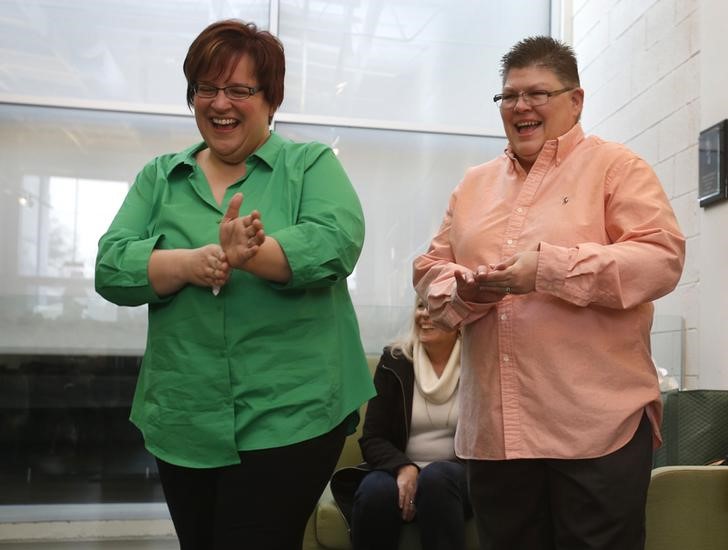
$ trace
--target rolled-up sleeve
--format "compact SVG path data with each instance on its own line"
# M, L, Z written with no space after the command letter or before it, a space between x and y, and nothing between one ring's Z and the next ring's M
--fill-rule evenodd
M466 302L458 296L454 274L456 270L464 271L470 269L460 264L455 257L450 241L451 230L459 193L463 186L458 186L451 195L446 213L438 231L430 243L428 251L415 259L413 265L413 282L416 292L427 304L432 321L445 329L456 329L463 325L475 321L485 315L495 305L491 303Z
M108 230L99 241L95 272L95 287L97 292L106 299L115 304L125 306L132 306L165 301L156 294L151 286L147 272L149 257L163 235L150 234L149 230L153 204L152 195L157 170L153 161L140 172Z
M681 276L685 255L685 241L661 184L651 168L640 158L632 157L609 172L605 187L605 227L607 244L588 242L569 247L558 246L541 241L535 290L548 293L579 306L597 305L617 309L625 309L660 298L675 288Z
M306 153L313 158L306 158L307 167L304 171L299 210L296 222L271 234L279 243L285 254L292 272L291 280L285 285L277 285L287 289L322 287L333 285L349 276L353 270L360 255L364 240L365 228L363 211L357 195L343 168L331 150L327 148L322 150L311 149Z

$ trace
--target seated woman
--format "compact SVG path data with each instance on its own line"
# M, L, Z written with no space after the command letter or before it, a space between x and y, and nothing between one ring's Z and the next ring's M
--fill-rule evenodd
M460 340L458 331L446 331L432 325L425 304L418 299L415 310L412 329L408 338L385 349L373 377L378 394L368 404L360 445L365 462L360 468L342 470L336 473L332 482L332 491L345 516L350 521L352 545L355 550L374 549L378 550L397 549L401 524L416 521L424 550L446 549L453 550L464 549L465 521L472 513L467 493L465 469L455 456L453 443L458 415L458 387L460 368Z

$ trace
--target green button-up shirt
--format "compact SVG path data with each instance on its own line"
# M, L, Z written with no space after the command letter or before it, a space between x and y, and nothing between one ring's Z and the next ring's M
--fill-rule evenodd
M221 206L217 204L194 155L206 146L203 142L182 152L158 157L142 169L106 234L100 240L96 268L96 289L103 297L119 305L134 306L148 303L149 324L146 348L131 411L131 420L142 431L148 451L165 461L188 467L215 467L239 462L238 451L277 447L299 442L329 432L374 394L345 277L351 274L363 246L364 222L360 202L341 165L328 147L318 143L295 144L275 134L246 160L246 176L229 187ZM160 299L151 288L146 268L153 249L195 248L218 241L218 225L234 192L244 192L241 216L259 209L267 234L279 242L291 267L292 279L283 286L236 269L217 297L207 288L188 285L173 295Z

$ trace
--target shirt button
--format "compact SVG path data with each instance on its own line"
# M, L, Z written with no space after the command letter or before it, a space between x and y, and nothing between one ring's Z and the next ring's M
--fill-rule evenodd
M521 213L523 212L523 208L519 207L517 209L516 207L516 212L520 214Z
M513 244L513 239L508 239L507 242L508 246L509 245Z
M503 361L505 362L509 362L510 360L510 359L509 355L505 354L504 356L503 354Z
M503 313L502 315L501 313L500 320L504 321L507 320L507 314Z

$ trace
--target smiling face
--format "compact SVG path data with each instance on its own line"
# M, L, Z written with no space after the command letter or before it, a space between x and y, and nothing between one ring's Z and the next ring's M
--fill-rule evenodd
M231 100L221 91L213 98L202 98L195 95L193 104L196 122L199 130L210 151L210 156L227 164L239 164L244 162L246 158L265 142L269 135L269 120L273 110L262 90L244 100ZM233 62L219 77L210 79L200 78L198 82L212 85L220 88L233 85L258 86L254 63L249 55L243 54L238 60Z
M429 345L441 345L448 344L451 348L457 339L458 331L447 331L437 327L432 323L426 305L418 299L415 311L415 325L417 336L420 342L427 347Z
M583 91L581 87L549 98L546 104L530 107L521 97L513 108L500 110L505 132L514 153L525 170L529 171L546 142L557 138L568 132L578 121L583 105ZM569 86L561 82L552 70L542 67L534 65L523 68L511 68L504 77L503 93L507 94L512 93L540 91L555 91Z

